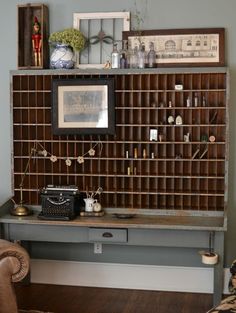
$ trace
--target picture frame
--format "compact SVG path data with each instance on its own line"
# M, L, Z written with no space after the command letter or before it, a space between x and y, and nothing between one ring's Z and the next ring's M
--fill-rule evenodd
M110 60L110 58L114 42L118 43L120 49L122 45L122 31L130 31L130 12L123 11L121 12L102 12L80 13L73 13L73 28L80 30L84 35L87 39L88 45L86 49L80 52L76 52L76 67L84 69L89 68L103 68L106 62ZM105 38L102 38L102 33Z
M167 29L159 30L123 31L123 40L128 40L128 44L133 49L142 42L145 46L145 50L148 51L150 42L154 42L154 48L156 52L156 63L157 67L179 67L186 66L190 67L209 66L225 66L225 28L195 28L193 29Z
M52 124L53 134L58 135L68 135L113 134L115 133L115 109L114 82L113 78L80 78L76 79L54 79L52 82Z

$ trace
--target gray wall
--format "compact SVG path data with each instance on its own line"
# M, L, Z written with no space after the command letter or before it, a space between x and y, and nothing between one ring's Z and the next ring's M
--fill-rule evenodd
M236 128L234 121L236 117L236 109L233 105L236 101L236 59L236 21L235 17L236 5L236 0L177 0L137 0L135 5L135 0L85 0L50 0L44 3L49 6L50 26L50 33L72 26L72 13L77 12L92 12L127 11L134 12L138 9L144 19L142 29L189 28L197 28L224 27L226 31L226 60L231 73L230 114L230 153L228 223L228 229L225 242L226 250L225 264L229 265L236 256L236 247L234 243L236 236L236 194L234 190L236 183L236 159L235 162L236 147L234 139ZM17 4L25 4L25 1L15 0L6 1L1 0L0 21L1 25L0 30L1 45L0 54L0 150L0 175L1 179L0 190L0 204L11 196L11 136L9 74L9 70L17 68ZM128 248L107 246L99 259L112 261L115 254L124 256L122 261L127 262L151 263L165 264L167 255L171 259L175 259L174 264L178 266L179 255L185 255L186 251L173 250L172 252L162 249L154 251L150 248L145 248L143 252L135 248ZM82 259L80 260L95 258L92 252L92 247L88 245L80 245L80 252L72 253L76 250L73 245L65 247L61 245L38 245L33 248L34 255L39 256L39 252L45 257L57 258ZM195 265L194 257L197 251L188 251L187 264ZM30 1L36 3L40 1Z

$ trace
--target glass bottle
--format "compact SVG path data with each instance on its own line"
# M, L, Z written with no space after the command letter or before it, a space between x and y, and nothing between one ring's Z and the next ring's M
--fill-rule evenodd
M127 68L126 57L125 58L125 53L122 53L120 57L120 68L125 69L123 68Z
M147 56L147 67L150 68L154 68L156 65L156 53L154 49L154 43L152 42L150 42L149 47L150 49Z
M111 68L119 68L119 60L120 62L119 58L120 59L118 50L117 49L117 44L116 42L113 46L113 50L111 56Z
M202 98L202 106L205 107L206 105L206 99L204 95Z
M186 106L189 107L191 106L191 101L189 95L186 100Z
M137 68L138 66L138 47L139 46L135 45L134 49L129 49L130 53L129 51L129 60L130 68Z
M140 44L139 46L138 55L138 68L142 68L141 69L145 68L145 48L144 44Z
M128 53L128 48L127 46L128 42L127 40L123 40L122 43L122 48L119 53L120 55L120 68L128 68L128 57L127 59Z
M194 106L197 107L198 105L198 96L196 92L194 95Z
M130 68L134 68L134 49L132 49L132 46L130 41L128 41L127 57L127 67Z
M131 47L131 42L130 44L127 40L127 47L126 60L126 64L127 68L131 68L132 67L131 65L132 53L133 51Z

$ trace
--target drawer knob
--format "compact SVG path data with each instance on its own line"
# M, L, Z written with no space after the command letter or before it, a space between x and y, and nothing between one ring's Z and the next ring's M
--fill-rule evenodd
M109 232L106 232L102 234L102 237L108 238L112 238L113 236L113 234Z

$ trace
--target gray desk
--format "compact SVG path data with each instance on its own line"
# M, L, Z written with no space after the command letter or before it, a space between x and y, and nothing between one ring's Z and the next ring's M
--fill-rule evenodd
M35 241L73 243L89 243L96 242L144 246L185 247L208 249L209 245L209 236L213 235L213 249L219 256L219 260L218 264L214 266L214 288L213 303L216 304L220 301L223 290L223 268L224 244L225 218L221 214L215 215L206 214L203 216L193 216L183 215L179 216L168 214L169 215L149 214L137 214L133 219L118 219L112 215L112 211L107 210L108 213L101 217L81 217L71 221L42 221L37 218L38 212L36 208L33 215L25 217L14 217L9 214L9 210L12 205L11 201L7 201L0 209L0 222L1 236L8 240L20 240L28 242Z

